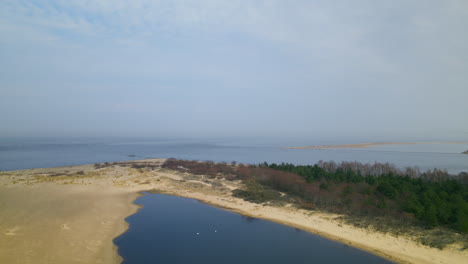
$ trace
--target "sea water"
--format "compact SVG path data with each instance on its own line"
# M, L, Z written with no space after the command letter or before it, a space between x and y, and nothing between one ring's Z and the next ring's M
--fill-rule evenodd
M382 146L370 149L290 149L282 147L329 144L358 143L350 141L346 142L336 141L305 140L263 139L183 139L155 138L0 138L0 170L14 170L45 167L67 166L84 164L153 158L173 158L205 161L205 160L248 163L274 162L278 163L283 162L298 164L313 164L321 160L326 161L357 161L365 163L382 162L389 162L401 167L416 166L423 170L436 168L443 169L455 174L464 171L468 171L468 155L459 153L468 149L468 144L393 145Z

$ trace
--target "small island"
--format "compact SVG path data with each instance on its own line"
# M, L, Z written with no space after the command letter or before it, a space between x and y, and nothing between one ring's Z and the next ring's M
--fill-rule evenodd
M468 154L468 150L467 150L463 152L461 153L463 154Z
M118 263L122 261L112 240L129 228L125 218L135 213L139 207L133 202L145 191L196 199L204 203L248 216L272 221L320 235L339 242L360 248L399 263L466 263L468 256L467 224L465 211L466 203L461 195L466 191L467 172L452 176L441 170L421 172L414 168L401 170L390 164L363 164L355 162L323 162L313 165L299 166L291 164L261 164L253 165L190 161L170 159L151 159L62 167L0 172L0 210L2 214L0 224L0 263Z

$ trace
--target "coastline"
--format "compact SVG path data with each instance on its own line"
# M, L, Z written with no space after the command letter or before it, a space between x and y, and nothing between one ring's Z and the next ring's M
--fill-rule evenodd
M206 204L246 216L257 218L296 228L306 231L337 242L351 246L381 257L396 263L412 263L417 264L444 263L463 264L468 260L468 251L461 254L455 253L456 250L445 249L441 250L428 247L402 237L396 237L370 230L365 230L354 227L334 219L340 216L321 212L310 213L304 210L290 209L292 210L286 210L275 208L270 208L262 209L263 206L246 202L236 198L226 202L217 198L197 193L187 193L155 192L158 193L194 199Z
M398 237L348 225L337 219L340 216L316 211L308 211L287 206L280 207L251 203L232 196L231 191L242 186L238 181L228 181L224 179L214 179L157 168L153 170L137 169L116 164L102 168L96 168L92 165L86 165L58 168L38 169L8 172L0 172L0 195L5 203L0 203L0 209L6 213L0 216L0 230L7 231L0 233L0 263L62 263L65 258L67 263L120 263L121 259L113 240L128 229L127 217L137 212L140 206L133 203L144 191L160 193L195 199L207 204L248 216L263 219L298 228L372 253L398 263L466 263L468 259L468 251L459 251L455 246L440 250L424 246L409 238ZM162 164L163 159L126 162L128 164L145 162L158 165ZM36 245L27 245L21 242L26 239L36 241ZM46 246L39 243L45 235L49 242ZM19 221L26 215L32 215L28 221ZM23 256L32 256L29 260ZM79 243L82 239L86 243Z
M140 195L137 191L121 188L110 188L112 180L93 175L84 177L77 182L69 177L57 176L52 179L36 179L44 176L36 174L49 170L55 171L59 169L65 170L86 169L91 166L84 165L73 167L30 170L0 173L0 230L0 263L121 263L122 259L118 254L117 247L113 242L114 238L125 232L128 228L128 224L124 219L136 213L139 207L133 203Z
M227 207L214 202L210 199L197 198L193 198L189 196L182 196L175 193L159 192L152 192L156 193L169 195L196 200L200 202L208 205L214 207L224 210L236 213L244 216L256 218L265 220L287 226L299 229L340 243L348 245L352 247L360 249L367 252L381 257L396 263L411 263L397 257L375 249L364 244L344 239L338 236L332 235L317 229L302 225L296 224L294 222L286 221L281 221L274 217L263 216L263 215L260 216L251 212L236 208L232 207Z

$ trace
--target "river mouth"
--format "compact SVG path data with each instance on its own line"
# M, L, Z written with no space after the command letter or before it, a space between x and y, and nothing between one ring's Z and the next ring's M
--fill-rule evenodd
M196 200L169 195L145 193L134 202L143 206L138 212L126 219L129 223L129 230L114 240L124 264L145 263L243 263L394 263L370 253L294 228L264 220L245 216L204 204Z

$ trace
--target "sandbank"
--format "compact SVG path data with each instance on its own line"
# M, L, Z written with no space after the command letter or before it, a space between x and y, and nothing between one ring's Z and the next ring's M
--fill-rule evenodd
M468 144L468 142L458 142L454 141L452 142L390 142L362 143L351 144L331 145L325 145L307 146L291 147L287 147L285 148L296 149L335 149L356 148L373 148L381 146L390 145L411 145L432 144Z

